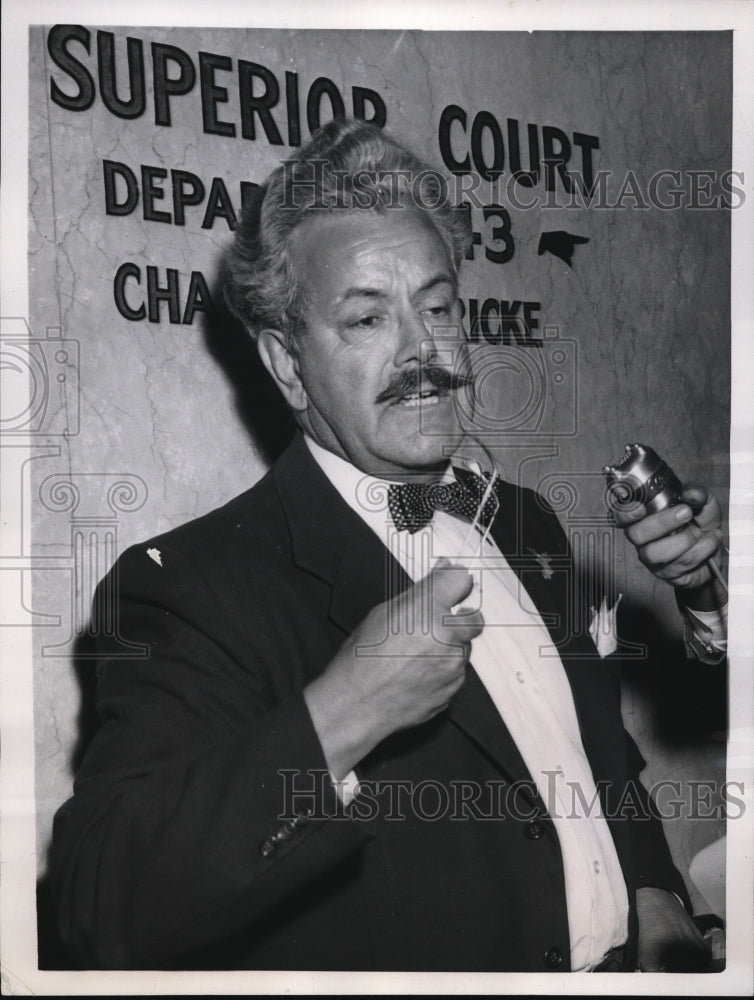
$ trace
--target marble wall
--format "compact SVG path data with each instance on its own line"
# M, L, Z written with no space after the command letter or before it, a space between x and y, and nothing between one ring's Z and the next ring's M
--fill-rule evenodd
M73 662L74 638L86 621L93 586L124 547L211 510L260 478L288 426L246 342L223 318L202 309L242 199L242 182L258 182L308 134L307 109L319 79L328 80L318 105L324 122L339 94L347 113L367 90L367 115L384 104L387 129L441 165L440 121L450 114L448 158L471 163L462 177L479 240L461 290L470 315L486 308L487 321L477 325L476 363L485 376L484 426L488 444L509 476L542 489L554 503L601 592L622 591L631 645L624 690L625 719L648 760L647 780L722 781L725 775L722 675L687 665L679 647L680 626L671 591L647 574L606 520L601 465L618 457L627 441L650 442L685 478L705 481L727 500L729 412L729 215L720 205L719 177L730 167L731 39L728 33L506 33L110 29L76 34L39 27L30 33L30 324L48 371L39 389L46 404L23 482L32 507L33 596L17 612L34 625L39 872L43 871L52 815L69 793L91 661ZM569 192L557 169L549 186L544 168L532 188L510 182L512 128L518 131L523 170L536 140L540 155L564 153L566 171L596 174L592 201ZM686 819L666 823L672 849L684 875L694 854L723 833L720 819ZM277 145L248 113L249 102L278 85L281 99L269 111L280 135ZM542 235L563 232L582 238L569 261L541 247ZM526 302L536 348L519 346L524 306ZM138 72L130 89L126 38L136 67L143 56L143 110ZM259 66L253 86L242 99L243 62ZM205 90L216 88L202 111L200 52L218 56L205 61ZM168 292L150 302L149 282L165 290L174 282L172 318ZM499 182L480 178L503 152ZM105 105L108 86L122 103L117 115ZM182 210L174 201L174 185L188 197ZM167 78L154 66L167 52ZM518 317L501 328L499 311ZM125 275L119 307L117 274ZM702 912L709 907L689 885Z

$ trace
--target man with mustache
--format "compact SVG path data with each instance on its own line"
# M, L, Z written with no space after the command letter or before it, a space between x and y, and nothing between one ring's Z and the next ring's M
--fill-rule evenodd
M103 723L77 779L75 794L56 817L53 870L62 934L82 964L108 967L521 971L701 968L705 949L688 913L688 896L638 777L643 761L622 727L616 669L585 637L568 634L569 575L543 573L531 551L568 561L568 546L556 518L535 495L448 462L463 443L458 397L473 390L459 308L457 275L468 243L468 218L442 197L442 183L421 161L370 125L338 120L320 130L292 161L273 171L240 225L229 265L228 301L256 338L260 354L295 417L300 433L260 483L220 510L124 554L117 564L119 635L148 648L147 659L119 660L111 639L98 635L102 664L97 702ZM718 538L680 542L665 519L636 521L647 563L692 574L696 594L713 589L703 566ZM425 183L420 205L410 180L421 174ZM98 590L101 613L115 576Z

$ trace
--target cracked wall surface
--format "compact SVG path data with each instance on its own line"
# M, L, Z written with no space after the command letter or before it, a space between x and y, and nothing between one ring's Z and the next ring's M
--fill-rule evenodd
M507 33L114 29L117 83L125 95L125 37L144 40L147 110L131 121L109 114L98 95L88 111L67 111L50 100L50 77L72 89L47 52L47 29L34 28L30 36L30 323L36 338L58 329L79 347L76 400L59 398L58 407L76 407L78 432L41 437L29 476L35 577L28 610L34 628L39 871L43 871L52 815L70 792L83 678L94 669L90 661L72 669L75 633L96 582L123 548L203 514L253 485L270 460L247 399L239 399L238 384L265 401L264 384L236 377L248 358L242 346L229 350L223 334L199 313L192 326L167 322L129 321L116 309L112 281L126 260L141 268L143 299L147 267L177 269L183 307L192 272L202 272L211 286L232 233L221 217L208 230L201 227L205 206L187 207L185 226L144 220L142 199L130 215L105 214L103 161L191 171L207 184L219 176L238 211L241 181L258 182L290 152L284 108L274 109L284 145L242 138L236 69L216 76L229 92L217 116L238 126L236 138L203 133L199 89L171 100L172 126L155 126L149 45L156 41L178 46L196 60L200 50L256 62L270 69L285 88L285 72L297 73L302 103L302 138L308 137L303 99L317 77L332 79L350 108L352 86L371 88L385 101L388 129L439 165L438 122L443 108L456 103L472 118L484 109L505 125L507 118L599 137L595 166L611 172L606 191L616 200L629 172L644 193L657 171L724 171L730 167L730 35L721 33ZM729 219L724 211L643 209L629 192L621 207L544 207L510 212L515 254L506 264L488 262L477 248L462 285L463 298L540 302L539 321L571 346L565 362L567 395L555 393L538 429L491 444L506 473L530 486L576 486L558 513L585 550L604 536L603 465L617 458L628 440L653 444L683 478L705 481L727 500L729 409ZM613 586L644 620L643 640L655 643L654 659L634 661L627 672L624 703L626 722L647 757L649 782L666 777L723 780L724 744L714 723L691 730L669 724L690 707L703 719L704 686L696 691L679 652L680 625L671 591L645 573L619 536L608 556L614 568ZM723 833L719 821L667 823L670 843L684 875L694 854ZM588 237L569 265L555 256L536 252L542 232L559 230ZM507 414L527 372L492 385L491 411ZM45 483L57 475L75 483L79 501L43 500ZM484 343L477 349L477 365L496 364L502 348ZM96 74L95 43L89 56L73 44L70 50ZM135 499L113 499L117 482L127 483ZM172 212L169 182L162 182L167 195L154 207ZM488 204L493 190L485 181L477 192ZM133 281L127 289L132 306L140 299Z

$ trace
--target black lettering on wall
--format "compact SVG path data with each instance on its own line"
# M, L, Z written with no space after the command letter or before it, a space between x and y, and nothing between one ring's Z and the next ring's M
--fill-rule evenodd
M534 187L539 179L539 147L537 125L527 124L527 133L529 156L529 171L522 169L520 152L519 129L519 124L516 119L508 118L507 123L507 131L510 169L513 177L525 187Z
M479 319L479 324L487 341L492 344L499 344L502 337L502 329L499 319L499 305L497 300L489 298L483 302ZM497 329L492 329L490 325L490 320L493 314L498 320Z
M144 112L146 104L143 42L139 39L127 36L128 91L130 99L126 100L119 98L116 77L115 38L113 32L97 31L98 69L100 94L105 105L112 114L123 119L132 119L140 117Z
M212 306L212 299L206 281L200 272L194 271L191 275L190 285L182 321L183 325L191 325L197 312L207 313Z
M180 226L185 225L185 207L201 204L205 196L205 186L199 177L191 172L178 169L171 170L173 195L173 223Z
M485 220L498 219L500 224L492 226L491 242L498 245L502 244L501 248L492 247L488 245L485 246L485 255L488 260L497 263L505 263L513 257L515 249L514 243L511 233L511 220L509 212L500 205L495 204L483 207L483 215Z
M483 341L494 346L500 345L542 349L543 343L542 338L534 338L530 331L539 327L539 321L532 315L541 308L540 302L530 302L499 300L492 298L485 299L480 307L477 299L471 297L468 301L468 306L461 300L463 318L468 316L468 337L470 342L477 343ZM523 317L519 315L523 305Z
M489 111L479 111L476 116L472 125L471 146L471 153L478 173L486 180L492 181L499 176L503 169L505 160L505 153L502 132L496 118ZM484 135L485 129L489 134L491 139L493 152L492 161L489 165L484 158Z
M523 318L524 328L528 338L532 338L532 331L539 329L539 320L533 314L540 311L541 307L541 302L531 302L527 301L523 303Z
M315 80L310 89L307 98L307 123L310 132L314 132L322 124L321 107L321 100L323 95L327 95L331 104L332 118L336 119L345 116L345 106L341 95L335 83L325 77L320 77Z
M81 25L55 25L48 34L47 41L48 52L54 63L76 83L78 88L75 94L69 95L62 90L54 79L50 77L50 95L53 102L62 108L73 111L84 111L94 103L96 91L93 78L86 68L69 52L67 47L69 42L78 41L89 54L91 33Z
M599 148L599 141L598 137L581 133L573 132L573 144L579 147L582 153L582 169L581 173L585 193L591 196L594 186L594 171L592 159L592 151Z
M167 179L168 171L164 168L142 165L141 170L143 209L144 220L168 223L172 222L170 213L161 211L154 208L154 201L164 199L165 191L156 184L158 180Z
M515 181L525 187L533 188L541 180L543 163L547 191L554 191L558 177L567 193L573 193L577 179L590 196L595 183L594 151L599 149L599 137L574 131L572 143L562 129L552 126L540 126L535 123L527 123L526 130L528 157L525 165L521 122L515 118L506 119L506 140L500 122L489 110L481 110L476 113L469 132L467 128L467 113L460 105L448 104L441 112L438 131L439 150L445 167L452 173L462 175L472 173L472 167L484 180L494 181L504 172L507 140L510 175ZM576 147L581 151L581 172L567 166Z
M135 310L128 303L125 296L125 280L130 277L135 278L138 285L141 280L141 270L137 265L131 262L126 262L119 267L114 278L114 296L116 307L123 317L131 321L139 321L145 319L146 311L143 301Z
M163 126L171 126L170 97L176 95L185 95L191 91L196 81L196 72L193 62L186 52L176 46L160 43L151 43L153 68L155 124ZM175 63L179 68L179 76L171 77L168 72L168 63Z
M273 117L270 113L270 108L274 108L280 96L280 88L274 74L259 63L248 62L244 59L238 59L238 84L241 101L241 133L245 139L256 139L257 135L254 119L257 114L271 146L283 146L283 139ZM264 85L264 92L258 97L254 97L254 79L261 80Z
M118 216L123 216L131 214L137 206L139 198L139 188L137 178L131 169L126 165L117 161L103 160L103 167L105 194L105 209L107 215ZM122 202L118 198L117 183L120 177L125 183L125 198Z
M385 104L380 95L373 90L355 85L352 89L353 115L380 128L384 127L387 117L387 112ZM367 104L371 105L372 113L371 117L367 117Z
M270 111L279 101L279 85L274 75L268 68L256 63L239 59L238 67L242 130L243 138L251 140L256 140L255 116L258 116L268 142L273 145L283 145L283 140ZM254 79L259 79L264 85L263 94L253 97Z
M217 116L217 103L228 103L228 89L215 83L215 70L232 71L233 63L231 57L204 52L198 52L203 129L204 133L231 137L235 137L236 133L235 124L219 120Z
M160 306L163 301L168 303L169 320L171 324L179 324L181 320L179 301L179 282L177 269L168 268L166 272L167 278L167 286L159 285L158 268L150 265L147 269L148 318L151 323L160 323Z
M521 333L518 320L518 314L522 305L521 301L512 301L500 300L501 326L501 333L503 336L513 334L517 343L521 342ZM505 342L510 344L510 338L508 337Z
M565 190L570 193L573 189L573 180L569 174L566 167L571 155L571 145L565 133L558 128L551 126L542 126L543 156L545 167L546 191L555 191L555 177L556 171L560 176ZM554 148L557 141L559 149Z
M204 181L193 172L180 169L167 170L159 166L140 165L141 178L127 165L118 161L102 160L106 214L110 216L127 216L135 211L143 194L143 218L148 221L186 225L186 208L200 206L207 197L201 228L211 229L216 219L224 219L230 230L234 232L237 222L237 214L223 178L212 178L208 193ZM246 205L259 185L248 180L239 183L241 209ZM160 183L167 179L169 173L172 190L172 214L157 207L157 203L170 196Z
M452 151L451 128L453 122L458 121L462 127L465 135L467 119L466 113L459 105L448 105L441 113L438 132L438 141L441 155L446 168L455 174L465 174L471 172L471 163L468 152L463 160L458 160Z
M287 70L285 75L286 83L286 103L288 119L288 144L295 147L301 145L300 115L300 111L298 85L298 74Z
M134 279L137 286L141 285L141 269L134 262L125 262L118 268L114 280L114 297L117 309L124 318L132 322L144 321L148 314L149 323L160 323L161 304L166 302L168 306L168 317L171 324L191 325L197 313L207 313L213 308L213 302L206 280L200 271L192 271L185 307L182 315L180 308L179 270L170 268L165 271L167 282L164 286L160 284L159 269L154 265L147 266L147 295L148 311L143 301L136 308L126 300L126 283L128 279Z
M206 211L201 225L202 229L211 229L216 218L220 217L225 219L230 230L234 231L236 227L236 215L226 188L224 184L220 178L214 178L210 189Z

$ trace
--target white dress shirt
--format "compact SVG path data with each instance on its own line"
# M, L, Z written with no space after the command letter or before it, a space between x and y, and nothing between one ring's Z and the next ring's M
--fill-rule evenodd
M495 543L470 530L468 523L442 512L436 512L430 524L415 533L397 532L387 509L387 483L367 476L345 461L305 437L314 458L345 501L379 537L413 582L424 578L440 558L448 557L470 569L475 577L475 588L462 605L481 607L486 627L472 642L471 661L516 744L555 825L563 859L573 971L588 970L598 963L610 948L624 944L627 936L628 899L625 882L611 835L601 809L592 773L582 743L571 691L561 660L536 608ZM346 780L352 792L358 791L353 772Z
M692 610L680 604L680 608L684 619L684 639L687 655L706 664L719 664L724 661L727 655L727 636L728 604L726 603L719 609L707 612Z

